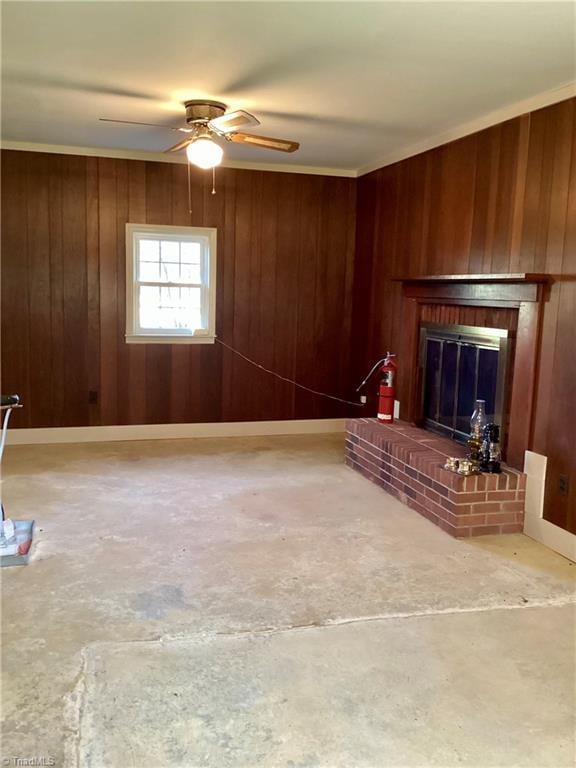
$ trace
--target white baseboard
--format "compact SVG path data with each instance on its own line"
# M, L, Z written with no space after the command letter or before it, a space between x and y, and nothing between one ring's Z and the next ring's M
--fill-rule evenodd
M7 445L19 445L98 442L194 438L282 435L333 433L344 433L346 419L310 419L299 420L205 423L102 426L55 428L12 429L8 432Z
M526 502L524 528L524 533L567 558L576 562L576 536L543 518L544 505L547 458L531 451L526 451L524 470L527 476Z

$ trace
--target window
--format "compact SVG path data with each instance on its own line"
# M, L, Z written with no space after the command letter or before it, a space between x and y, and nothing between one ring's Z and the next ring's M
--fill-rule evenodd
M126 224L127 283L126 321L126 342L131 343L213 343L215 336L216 233L216 229L185 227Z

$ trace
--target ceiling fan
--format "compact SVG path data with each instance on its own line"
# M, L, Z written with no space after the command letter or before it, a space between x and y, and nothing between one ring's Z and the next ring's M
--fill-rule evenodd
M189 161L200 168L209 169L219 165L223 156L222 147L213 139L222 138L228 141L290 153L300 148L297 142L241 132L238 128L260 125L259 121L251 114L243 110L227 111L227 105L221 102L204 100L191 100L185 102L186 116L186 126L172 127L135 121L100 118L101 121L124 124L157 127L185 133L186 137L164 152L172 153L185 149Z

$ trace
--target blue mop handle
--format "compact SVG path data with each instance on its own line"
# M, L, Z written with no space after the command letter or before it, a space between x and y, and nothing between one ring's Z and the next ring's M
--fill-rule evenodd
M0 410L5 411L2 427L2 432L0 440L0 464L1 462L5 444L8 425L9 420L12 409L16 407L21 407L19 395L0 395ZM0 500L1 518L3 522L5 519L5 514L3 505Z
M0 395L0 410L5 411L2 427L2 432L0 440L0 461L1 463L5 444L9 419L13 408L22 407L19 396L15 394L13 395Z

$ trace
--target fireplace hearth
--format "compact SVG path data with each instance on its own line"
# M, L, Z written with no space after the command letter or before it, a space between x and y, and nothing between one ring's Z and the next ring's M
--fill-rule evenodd
M463 476L444 469L447 455L465 454L465 449L446 438L402 422L387 424L368 418L348 420L346 439L346 464L454 537L463 538L492 534L520 533L523 529L526 478L524 474L506 466L500 475L490 474ZM387 508L383 501L383 511Z

